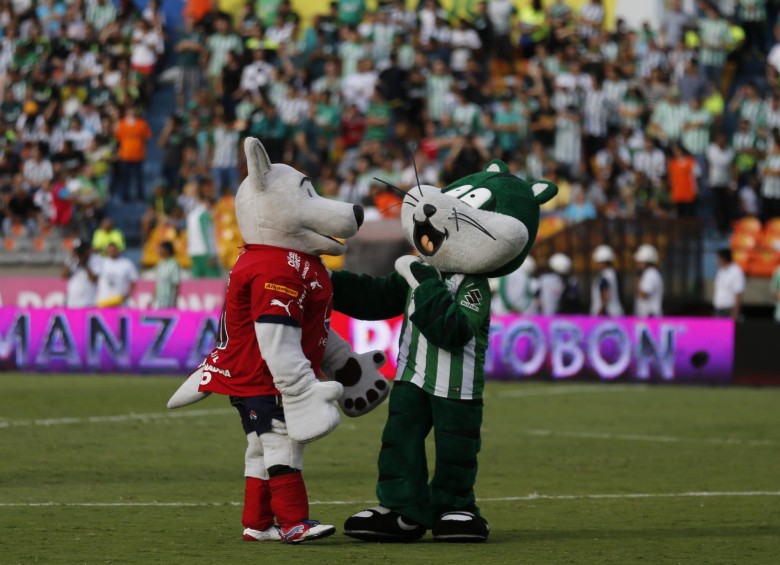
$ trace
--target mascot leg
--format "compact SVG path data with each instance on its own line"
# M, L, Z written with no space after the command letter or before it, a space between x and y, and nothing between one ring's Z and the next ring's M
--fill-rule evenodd
M247 433L248 444L245 459L245 486L244 507L242 521L244 528L243 538L247 541L269 541L280 540L279 529L274 524L274 516L271 506L271 494L268 473L264 463L262 442L255 432Z
M431 396L436 457L435 472L430 485L431 501L436 521L433 527L433 537L439 541L462 542L481 542L487 539L489 531L488 523L480 516L473 488L475 483L478 468L477 455L481 446L480 432L483 410L482 400L462 401Z
M377 495L381 506L359 512L345 521L344 532L348 536L367 541L396 542L414 541L422 537L433 522L429 503L428 474L424 441L432 426L431 406L428 394L414 384L397 381L393 386L389 402L389 414L382 438L382 446L379 457L379 480L377 486Z
M295 543L323 538L335 533L335 527L331 525L324 525L309 519L309 507L305 484L302 477L303 455L304 446L288 437L285 422L272 420L272 430L260 436L269 478L270 506L280 525L279 533L283 542Z

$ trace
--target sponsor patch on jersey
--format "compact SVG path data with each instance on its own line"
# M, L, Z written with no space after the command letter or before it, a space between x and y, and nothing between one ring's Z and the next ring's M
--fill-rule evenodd
M296 271L300 271L301 263L301 257L297 253L293 252L288 252L288 258L287 262L289 266L294 268Z
M482 302L482 295L478 289L471 289L466 295L464 299L460 304L465 307L478 312L480 306Z
M265 289L283 293L297 299L300 293L298 291L285 286L273 283L266 282L264 286Z

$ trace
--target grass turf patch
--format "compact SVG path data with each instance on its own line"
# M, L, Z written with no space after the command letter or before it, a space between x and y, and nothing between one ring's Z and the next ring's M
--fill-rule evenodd
M278 563L453 563L776 563L780 552L780 417L777 412L780 390L764 389L550 383L488 383L477 493L482 511L492 526L487 544L472 546L437 544L429 538L412 545L363 544L339 534L300 546L240 541L244 439L237 415L224 398L214 396L194 406L167 412L164 404L180 381L173 378L4 374L0 384L0 563L237 563L262 558ZM307 447L305 472L313 517L340 527L350 514L373 504L379 439L386 412L385 405L363 419L345 418L333 434Z

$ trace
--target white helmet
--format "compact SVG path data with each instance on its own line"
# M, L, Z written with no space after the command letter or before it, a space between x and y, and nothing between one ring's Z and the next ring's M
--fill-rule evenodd
M550 269L559 274L563 275L567 275L571 272L572 266L572 260L567 256L561 253L555 253L549 258L548 263Z
M596 247L592 255L594 262L601 263L614 261L615 257L614 253L611 247L603 244Z
M536 270L537 266L536 262L533 257L528 255L524 261L521 265L520 268L529 275L532 275Z
M659 260L658 253L655 247L649 244L641 244L637 250L634 256L634 260L639 263L646 263L657 264Z

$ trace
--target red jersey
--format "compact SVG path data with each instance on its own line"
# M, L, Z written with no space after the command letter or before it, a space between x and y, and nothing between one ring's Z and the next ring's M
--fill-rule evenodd
M332 285L327 271L319 257L293 250L263 245L247 245L239 256L229 276L225 301L219 325L218 344L202 364L205 375L198 390L243 397L274 394L279 394L267 365L260 353L255 331L255 322L277 323L300 327L302 331L301 347L315 374L318 373L327 342L332 305Z

